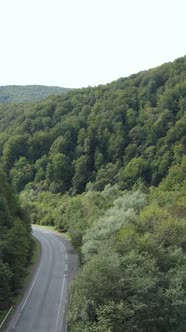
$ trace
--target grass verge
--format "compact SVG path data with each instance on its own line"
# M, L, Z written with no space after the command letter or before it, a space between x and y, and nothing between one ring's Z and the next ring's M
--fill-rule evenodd
M13 299L13 305L14 307L18 305L22 298L31 281L36 270L39 262L40 257L40 253L41 249L39 241L35 238L33 236L34 245L34 249L32 257L31 262L28 267L26 272L26 276L24 280L23 281L23 286L21 290L19 290L19 294L16 295Z
M68 232L61 232L56 229L55 226L50 226L44 225L34 224L34 226L36 226L41 227L41 228L50 230L58 234L59 234L68 240L71 240L70 235L69 236Z
M6 314L7 314L9 309L7 310L0 310L0 327L1 325L1 324L6 316Z

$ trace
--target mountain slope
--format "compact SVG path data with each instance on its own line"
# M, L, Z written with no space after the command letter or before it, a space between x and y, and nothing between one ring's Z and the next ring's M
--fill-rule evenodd
M186 152L186 117L185 113L186 101L186 56L171 63L165 64L157 68L121 79L105 86L74 90L58 96L52 96L38 104L20 105L0 105L0 150L1 158L18 191L22 190L27 182L33 182L43 190L49 190L54 193L69 191L75 193L82 193L89 182L93 183L94 190L102 190L107 183L118 183L122 189L130 189L139 178L146 185L158 185L167 174L169 167L180 160Z
M46 98L47 97L52 94L60 94L68 91L71 89L58 87L53 86L33 85L20 86L18 85L8 85L6 86L0 86L0 103L17 102L18 102L39 101Z
M80 251L82 267L72 287L68 327L69 332L93 332L97 331L108 332L133 331L180 332L186 330L186 317L185 312L186 300L186 221L186 74L186 56L173 62L126 78L122 78L105 86L75 90L59 96L51 96L40 103L0 105L0 155L2 164L20 195L20 200L30 207L33 223L52 225L62 231L68 231L73 244Z

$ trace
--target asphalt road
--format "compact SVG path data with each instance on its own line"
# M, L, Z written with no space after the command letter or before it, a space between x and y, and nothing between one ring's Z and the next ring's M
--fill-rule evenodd
M10 324L6 332L65 332L65 324L64 320L66 303L67 303L68 279L67 275L68 273L68 255L62 238L47 230L34 226L33 231L34 236L38 239L41 244L42 253L41 254L41 260L32 282L10 323Z

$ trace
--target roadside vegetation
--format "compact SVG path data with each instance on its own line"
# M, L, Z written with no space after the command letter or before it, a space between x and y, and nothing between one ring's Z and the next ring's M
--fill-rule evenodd
M72 286L68 323L68 332L172 332L182 332L186 330L186 170L186 56L172 63L118 80L105 86L75 90L59 96L52 96L40 103L26 105L22 104L0 105L0 143L1 163L19 196L23 206L29 206L32 223L53 227L60 232L68 233L81 258L81 269Z
M19 291L22 286L23 280L26 275L28 265L30 264L33 250L33 241L31 235L30 217L24 207L21 207L20 203L12 187L9 183L6 176L2 170L0 170L0 301L1 319L6 311L12 306L12 300Z
M68 330L73 332L94 331L145 331L179 331L184 331L186 324L185 308L186 304L186 218L186 159L184 156L181 164L173 166L166 177L157 188L153 187L147 188L138 183L131 191L120 190L118 185L106 185L103 191L98 192L91 190L73 197L66 195L56 195L49 193L41 193L37 196L32 197L31 208L33 215L38 214L42 223L51 220L54 226L61 231L69 232L73 245L79 250L82 265L79 275L74 282L71 291L71 303L68 321ZM30 192L21 194L31 201Z

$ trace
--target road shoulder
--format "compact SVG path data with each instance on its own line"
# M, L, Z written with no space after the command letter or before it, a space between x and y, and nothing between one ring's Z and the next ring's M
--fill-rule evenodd
M23 281L23 286L19 291L18 293L13 299L12 307L10 309L12 310L9 310L10 314L8 314L6 319L4 323L0 329L0 332L4 332L8 330L7 329L10 323L14 318L15 317L17 312L19 307L20 307L23 300L31 285L37 270L40 263L42 251L41 246L38 240L33 236L33 237L35 244L35 251L34 251L31 263L28 267L27 274Z

